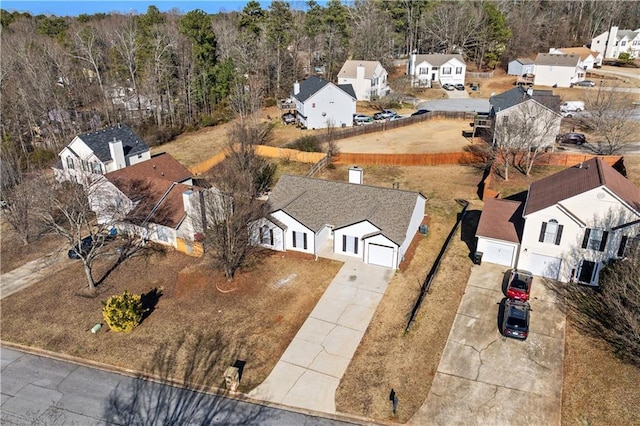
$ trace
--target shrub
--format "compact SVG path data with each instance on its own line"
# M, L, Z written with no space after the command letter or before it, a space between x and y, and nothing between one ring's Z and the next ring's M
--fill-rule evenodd
M315 136L305 136L298 139L291 143L288 147L294 149L301 151L308 152L322 152L322 148L321 148L320 144Z
M44 167L55 162L57 157L55 153L49 150L42 148L37 147L29 155L29 159L31 163L38 167Z
M133 295L126 291L121 295L112 295L106 302L102 302L103 306L103 317L111 330L118 332L128 332L132 330L141 322L143 312L141 299L141 295Z

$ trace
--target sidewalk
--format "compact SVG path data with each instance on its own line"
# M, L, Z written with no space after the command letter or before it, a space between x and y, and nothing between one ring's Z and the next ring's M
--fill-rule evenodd
M395 271L383 267L365 264L360 259L348 259L331 283L266 380L246 395L252 398L332 414L336 413L335 400L335 391L357 348Z

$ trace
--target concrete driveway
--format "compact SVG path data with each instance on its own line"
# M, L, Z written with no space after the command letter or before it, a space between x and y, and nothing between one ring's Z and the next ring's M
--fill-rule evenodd
M42 280L48 276L66 267L70 262L67 256L67 252L61 248L39 258L27 263L20 267L0 275L0 299L7 297Z
M247 394L251 398L273 402L290 406L335 414L335 392L343 375L346 370L393 275L393 270L378 266L365 264L360 259L348 259L331 283L266 380L256 388Z
M488 99L476 98L468 98L468 94L466 98L450 99L440 99L424 101L417 104L416 109L425 109L433 111L449 111L472 112L488 113L492 109ZM456 92L462 93L460 90Z
M433 383L426 401L409 423L415 425L431 424L440 425L492 424L560 425L561 416L561 400L562 394L565 316L563 303L559 302L555 294L544 285L541 278L535 276L530 303L532 310L528 340L522 341L502 337L498 327L498 315L500 303L503 298L502 279L506 268L498 265L484 264L473 268L446 345Z

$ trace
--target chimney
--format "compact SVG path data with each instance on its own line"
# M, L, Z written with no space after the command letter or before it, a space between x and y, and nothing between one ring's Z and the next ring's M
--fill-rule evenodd
M357 66L356 73L356 77L357 81L359 81L364 80L365 76L365 67L361 64Z
M118 170L126 167L126 163L124 154L122 141L118 140L114 137L113 141L109 141L109 149L111 158L114 162L115 168L114 170Z
M348 179L349 183L358 184L362 184L363 182L363 169L357 166L353 166L349 168L348 175Z
M294 95L298 95L300 91L300 84L297 80L294 84L294 86L293 91Z
M527 95L530 97L534 96L533 95L533 90L534 89L531 88L527 89Z

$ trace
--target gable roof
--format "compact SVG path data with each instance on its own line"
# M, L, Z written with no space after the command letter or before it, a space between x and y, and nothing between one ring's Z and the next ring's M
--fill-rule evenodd
M490 97L489 102L496 113L498 112L532 99L537 102L555 112L558 113L560 109L560 97L556 95L555 96L551 90L532 90L530 93L525 89L521 87L516 87L505 92Z
M112 160L109 146L109 142L116 140L122 141L122 144L125 157L130 157L144 152L149 151L149 147L143 142L141 138L134 133L127 125L119 124L119 125L92 132L83 133L77 136L80 139L87 145L102 162L106 162Z
M527 65L534 64L534 62L532 59L528 58L517 58L513 61L516 61L524 65Z
M576 166L572 167L535 182L531 184L528 195L524 212L525 216L556 204L561 201L602 186L606 187L636 211L640 213L640 190L615 169L604 162L598 156Z
M315 232L320 231L327 224L337 228L364 221L368 221L380 229L380 233L400 246L406 238L409 225L418 197L427 198L418 192L333 181L288 175L283 175L273 189L269 197L272 212L282 210Z
M521 232L523 227L522 210L522 202L503 199L491 198L485 201L476 232L476 236L485 237L505 241L520 243Z
M421 54L416 56L415 65L419 64L423 62L427 62L433 66L442 66L450 60L454 58L465 64L464 60L460 54Z
M552 66L575 67L578 65L580 58L578 55L572 54L558 54L542 53L538 53L535 60L535 65Z
M618 30L616 36L617 39L620 40L626 36L629 40L633 40L637 36L639 32L636 30Z
M561 51L562 53L567 54L577 55L582 59L580 60L585 60L590 55L596 58L600 53L593 51L586 47L572 47L570 48L558 48L557 50Z
M298 94L294 94L292 90L291 96L297 99L301 102L303 102L319 91L327 85L332 83L329 82L316 76L311 76L298 84L300 89ZM335 85L347 94L355 99L356 97L355 92L351 84L344 84L340 85Z
M168 154L164 153L137 164L105 174L104 178L110 182L132 201L138 201L138 205L127 215L130 221L139 224L146 220L173 228L177 227L182 221L186 215L182 194L194 187L179 183L192 177L190 172Z
M381 65L379 61L369 61L347 60L339 72L337 77L346 78L357 78L357 68L360 66L364 67L364 78L368 79L372 78L377 67Z

